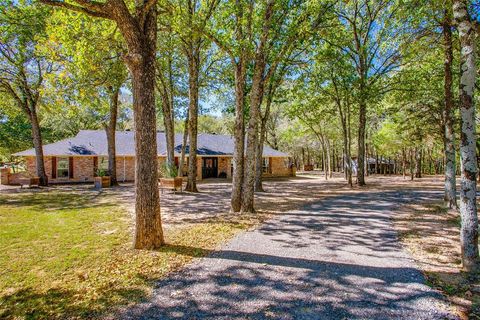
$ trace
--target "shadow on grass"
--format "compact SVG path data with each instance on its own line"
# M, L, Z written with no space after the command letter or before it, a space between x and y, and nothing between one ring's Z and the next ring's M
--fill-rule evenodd
M45 292L38 292L33 288L25 288L0 298L0 318L5 319L17 319L21 318L30 319L52 319L93 318L98 317L107 311L113 303L118 304L126 304L141 301L147 297L145 291L134 288L116 289L109 290L104 294L89 303L78 303L78 296L82 294L76 291L61 289L50 289Z
M39 192L19 193L15 195L3 196L0 195L0 206L4 205L6 206L22 208L29 207L39 212L56 210L57 211L91 208L116 205L114 199L107 198L100 192L92 190L83 190L78 192L72 191L51 190L44 192Z

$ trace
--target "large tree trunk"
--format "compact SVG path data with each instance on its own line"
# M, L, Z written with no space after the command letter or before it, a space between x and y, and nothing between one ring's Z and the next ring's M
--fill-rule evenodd
M196 184L197 168L197 135L198 113L199 78L200 54L199 44L195 44L196 47L191 49L188 60L189 78L189 124L188 128L189 144L189 153L188 176L186 190L192 192L198 192Z
M138 249L152 249L160 247L164 242L160 211L160 199L158 189L158 162L156 132L155 79L155 68L157 29L156 1L138 1L134 15L123 1L109 1L105 3L86 1L77 1L73 4L61 1L39 0L43 2L52 5L83 12L93 16L111 19L115 21L127 45L127 54L123 57L131 73L132 82L136 161L135 166L135 205L136 221L134 241L134 247Z
M118 184L117 180L116 165L116 129L118 114L118 100L120 88L116 87L111 89L110 102L109 122L106 127L106 131L108 148L108 166L109 174L111 178L111 185L113 186Z
M250 118L248 123L247 136L247 142L245 158L245 174L243 190L242 208L242 212L250 213L254 213L254 189L256 170L255 171L256 160L256 156L258 141L258 126L260 119L260 108L263 92L263 81L264 61L263 57L256 60L258 61L253 80L250 103Z
M126 59L132 78L136 160L135 165L135 193L136 203L135 207L136 217L136 222L134 242L134 247L138 249L153 249L162 246L164 242L160 211L160 201L158 185L158 167L155 96L155 65L156 43L156 17L155 10L151 10L146 16L142 31L132 36L129 30L122 30L122 34L126 35L129 52ZM119 23L121 30L123 25Z
M254 213L254 191L256 170L255 169L256 155L258 140L258 125L260 121L260 107L263 99L265 79L264 74L266 66L266 58L265 53L273 11L274 1L269 0L266 5L262 33L255 55L255 61L253 73L252 86L250 94L250 118L248 123L247 136L247 142L245 158L245 175L243 189L242 212L250 213Z
M241 210L242 200L242 195L244 176L244 155L245 141L244 106L246 79L246 64L245 57L241 55L239 63L235 67L235 117L234 140L233 169L231 203L231 212L238 212Z
M456 198L456 180L455 169L456 165L455 144L453 112L453 100L452 87L453 79L452 70L453 58L452 35L452 24L449 9L446 9L444 15L443 31L444 43L444 54L445 58L444 63L444 93L445 97L444 114L444 155L446 164L445 167L445 190L444 197L445 205L452 209L458 209Z
M29 111L29 117L32 128L32 138L35 151L36 159L36 173L40 180L40 186L48 186L48 178L46 174L45 167L43 151L43 146L41 133L38 119L35 106L33 106Z
M475 31L468 12L466 0L455 0L453 3L453 13L459 34L461 51L460 100L461 128L461 135L460 152L462 168L461 175L460 204L461 226L461 247L463 268L467 271L472 271L477 269L479 256L478 243L478 222L476 200L476 189L477 163L475 146L476 140L475 105L474 94L476 78L475 51Z
M233 168L232 180L231 209L232 212L241 212L244 177L244 166L245 134L244 111L246 88L246 75L248 60L248 48L245 46L241 46L238 57L231 57L231 62L234 67L235 93L235 116L234 139ZM235 3L236 12L235 17L236 22L235 33L235 39L237 43L242 43L249 38L251 30L253 7L251 2L245 20L248 27L244 28L244 7L242 1L236 0Z

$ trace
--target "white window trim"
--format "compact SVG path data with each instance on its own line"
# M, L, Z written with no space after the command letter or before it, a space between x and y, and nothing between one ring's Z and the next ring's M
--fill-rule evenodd
M57 157L56 162L56 173L57 179L65 179L65 180L69 179L70 175L70 162L69 157ZM59 164L61 160L66 160L67 165L66 168L67 173L66 177L62 176L59 174ZM64 169L60 169L61 170L66 170Z

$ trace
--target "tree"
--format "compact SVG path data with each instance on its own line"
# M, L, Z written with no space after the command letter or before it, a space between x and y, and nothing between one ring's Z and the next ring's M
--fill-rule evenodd
M163 37L159 37L158 42L158 48L166 54L157 56L157 80L156 85L161 98L160 100L164 126L165 130L167 158L166 159L168 165L173 167L174 163L175 131L174 125L175 119L175 114L174 105L176 89L174 75L174 71L176 62L174 58L178 52L177 45L177 38L172 25L173 23L173 14L172 12L163 19L160 19L159 24L165 24L164 28ZM182 173L180 169L178 173Z
M270 49L265 52L266 68L262 86L263 90L260 107L264 104L264 108L263 114L260 108L259 117L258 139L255 158L256 163L255 182L254 190L263 192L262 177L262 161L263 149L267 133L267 125L270 115L271 106L279 88L282 84L289 71L297 64L303 64L301 57L306 56L305 52L310 45L313 33L306 31L310 29L317 29L321 20L325 15L325 11L328 11L328 6L321 5L313 10L309 10L302 6L302 3L284 3L277 11L281 12L285 10L288 14L280 15L280 19L274 19L274 24L272 27L269 43ZM312 11L316 13L312 15ZM312 17L315 17L312 22Z
M187 59L188 71L189 104L188 111L188 117L189 121L188 128L189 147L188 178L186 189L187 191L198 192L196 184L197 168L197 142L198 120L200 77L200 72L202 65L202 53L209 44L209 40L205 36L203 31L207 23L213 14L219 1L215 0L205 1L187 0L181 2L176 6L179 11L178 17L179 22L177 26L180 36L182 45L181 46L183 52Z
M226 3L224 7L218 11L222 14L215 19L210 27L204 31L208 38L212 40L221 50L227 54L233 67L234 77L235 115L234 138L233 171L232 181L231 212L240 212L242 205L242 200L244 177L245 133L245 125L244 121L246 88L247 68L251 55L251 48L253 15L254 1L250 0L236 0L235 3ZM212 30L221 30L220 26L224 26L225 18L233 14L234 20L233 26L225 33L215 32Z
M326 100L336 106L337 112L341 125L342 130L345 173L348 184L353 187L352 172L351 147L352 142L351 135L351 117L352 101L354 97L355 70L352 65L348 63L348 58L343 55L341 50L327 44L322 46L319 44L315 58L315 64L311 75L316 85L316 89L321 92Z
M19 109L23 111L29 120L31 127L31 133L36 156L36 174L40 179L40 186L48 186L48 180L45 170L42 136L39 121L38 110L41 103L41 93L44 83L44 76L52 71L52 65L36 49L37 40L45 36L45 22L49 11L32 4L17 4L13 1L7 1L0 6L0 20L7 21L0 26L0 91L10 96Z
M258 35L256 48L253 57L253 65L250 96L250 104L245 157L245 174L243 190L242 212L254 212L254 194L256 181L261 182L260 167L257 163L261 161L265 131L266 120L269 116L268 111L262 118L261 107L265 93L265 88L274 94L274 88L279 86L275 82L282 81L285 72L283 64L288 64L292 54L304 45L303 41L307 42L311 37L310 29L317 30L324 17L327 6L322 2L312 10L302 1L267 1L264 6L261 6L260 15L263 27L254 33ZM261 184L257 182L257 189L262 190ZM269 88L269 83L274 86Z
M475 45L475 33L474 24L469 13L466 0L453 0L453 15L459 35L461 53L460 62L461 66L460 85L460 101L461 129L460 154L462 167L461 174L460 203L461 229L461 252L463 268L467 271L474 271L478 266L479 251L478 248L478 223L476 199L476 179L477 175L476 144L475 104L474 95L476 76Z
M147 0L139 1L132 13L124 0L109 0L103 3L87 0L74 0L73 3L60 0L40 0L42 3L84 13L95 17L113 20L117 25L127 45L127 54L123 56L132 78L136 160L135 181L136 197L135 202L136 222L134 247L138 249L152 249L157 248L164 244L164 240L160 212L160 200L158 188L158 172L156 129L155 94L155 67L157 32L157 0Z
M335 31L337 35L331 35L326 41L342 50L349 58L357 73L357 89L358 93L356 101L359 107L358 148L358 169L357 178L359 186L365 185L365 148L367 113L367 106L370 100L381 94L386 88L376 89L378 81L398 67L400 62L400 45L402 41L403 33L402 28L395 25L396 14L401 5L394 1L384 0L378 1L356 0L349 2L338 2L335 9L338 20L338 27Z
M107 20L99 21L87 16L72 12L63 12L57 11L53 15L47 28L49 42L43 44L50 59L54 59L57 65L61 65L59 74L62 79L57 81L50 81L56 95L61 90L74 101L79 102L80 107L90 108L92 113L97 114L99 125L106 132L108 148L108 169L112 185L117 185L116 162L116 131L119 108L119 100L120 90L127 78L127 72L121 57L124 51L124 44L116 30L115 24Z
M254 62L251 91L250 92L250 110L247 131L245 159L245 173L243 189L243 194L241 212L251 213L255 212L254 205L254 189L256 168L255 167L256 155L258 140L258 127L260 115L260 107L263 97L265 80L264 75L267 63L266 58L270 29L272 25L272 21L274 9L274 0L268 0L264 9L263 19L264 23L258 40L258 44L254 54Z
M457 209L456 190L456 163L455 146L454 123L454 118L453 91L452 93L453 79L452 69L453 61L453 51L451 9L447 6L444 11L444 17L442 25L442 30L444 42L444 53L445 57L444 62L444 117L444 137L445 169L445 187L444 200L447 206L451 209Z

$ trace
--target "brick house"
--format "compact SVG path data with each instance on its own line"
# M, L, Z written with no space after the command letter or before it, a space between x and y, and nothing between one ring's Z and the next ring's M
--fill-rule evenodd
M85 182L93 181L97 169L108 169L108 163L107 140L105 130L81 130L75 137L66 139L50 144L44 145L45 168L50 183ZM197 166L197 180L213 177L230 178L233 170L232 161L234 142L232 136L201 133L198 137ZM134 133L130 131L116 131L116 165L118 181L134 181L135 155ZM269 177L294 176L288 155L265 145L263 156L263 175ZM32 175L36 175L35 153L34 148L17 153L13 155L25 158L27 171ZM164 132L157 132L157 145L159 165L166 160L166 149L165 136ZM183 134L175 134L175 162L178 166L182 146ZM185 173L188 167L188 145L187 147L187 155L184 168Z

